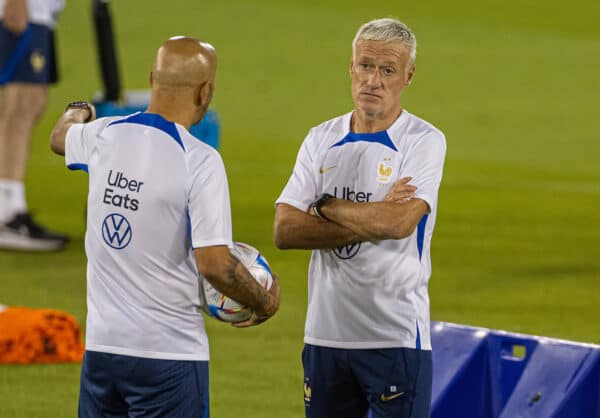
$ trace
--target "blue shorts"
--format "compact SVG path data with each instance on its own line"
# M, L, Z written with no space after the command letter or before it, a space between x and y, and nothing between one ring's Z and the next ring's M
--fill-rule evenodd
M431 351L405 348L375 349L340 349L316 346L305 344L302 356L304 371L304 389L305 413L307 418L364 418L367 414L373 418L429 418L431 399L432 371L432 360Z
M86 351L82 365L78 414L79 418L114 417L148 417L209 418L209 396L208 361L183 361L150 359L88 351Z
M55 53L54 33L51 29L43 25L30 24L25 32L17 35L7 30L0 20L0 86L12 82L43 84L49 84L57 82L57 73Z

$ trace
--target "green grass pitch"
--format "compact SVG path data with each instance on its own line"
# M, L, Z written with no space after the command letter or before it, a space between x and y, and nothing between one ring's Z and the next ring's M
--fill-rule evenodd
M215 44L220 59L214 106L222 120L222 153L230 180L235 239L257 245L282 277L282 307L277 317L257 329L237 330L207 319L211 345L211 410L213 418L303 417L301 355L309 252L276 250L272 242L273 203L290 175L299 145L310 127L351 109L349 74L350 43L357 27L367 19L396 15L414 28L419 42L416 78L404 98L405 108L440 127L447 135L448 151L432 248L433 272L430 287L433 319L589 342L600 343L600 137L597 126L600 56L599 2L578 0L567 3L526 0L472 0L412 2L381 0L179 1L131 0L111 2L118 38L124 86L128 89L145 89L155 49L169 36L185 34L203 38ZM65 170L62 159L50 154L47 137L54 122L69 100L90 98L100 88L88 1L69 1L59 24L59 46L62 82L52 92L47 112L34 134L27 178L29 205L43 222L70 233L76 238L65 253L36 255L0 253L0 304L64 309L85 323L85 259L82 244L86 175ZM0 418L73 417L76 413L79 365L0 367Z

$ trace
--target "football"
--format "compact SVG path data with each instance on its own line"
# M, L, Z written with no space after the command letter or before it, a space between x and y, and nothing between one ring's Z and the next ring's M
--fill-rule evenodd
M252 313L251 309L241 305L234 300L224 295L213 287L204 277L201 281L201 295L203 302L203 309L209 316L218 320L226 322L240 322L249 319ZM270 288L273 281L271 269L267 261L260 253L257 249L245 243L235 242L232 254L242 262L258 283L266 289Z

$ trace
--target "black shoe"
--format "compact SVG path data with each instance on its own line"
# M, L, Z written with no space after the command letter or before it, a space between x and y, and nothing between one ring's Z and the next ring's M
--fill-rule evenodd
M27 251L54 251L63 249L70 239L67 235L50 232L34 221L29 213L19 213L13 217L10 221L3 225L0 225L0 249L18 250Z

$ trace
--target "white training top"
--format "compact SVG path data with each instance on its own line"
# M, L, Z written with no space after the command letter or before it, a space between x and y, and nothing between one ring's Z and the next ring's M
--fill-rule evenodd
M420 222L412 235L404 239L367 242L330 249L314 250L310 261L308 305L304 342L315 345L338 348L357 349L400 347L430 349L428 281L431 273L430 244L436 218L438 189L441 181L446 148L444 134L430 124L404 110L399 117L387 131L359 134L350 132L351 113L330 120L310 130L300 149L293 173L277 202L291 205L303 211L322 193L329 193L338 198L360 202L381 202L393 183L403 177L412 176L411 184L418 187L415 196L427 202L431 210Z
M201 307L199 275L191 248L221 245L232 247L232 229L228 185L223 162L217 151L194 137L183 127L168 121L156 114L138 113L125 117L102 118L87 124L74 124L66 134L66 164L71 169L81 169L89 172L89 192L85 246L88 259L87 278L87 302L88 308L86 342L87 350L149 358L179 360L209 360L209 349L203 318L199 311Z
M29 15L29 22L37 24L44 25L52 29L56 26L56 22L59 14L63 9L65 5L65 0L27 0L27 3ZM4 8L5 0L0 0L0 19L2 19Z

